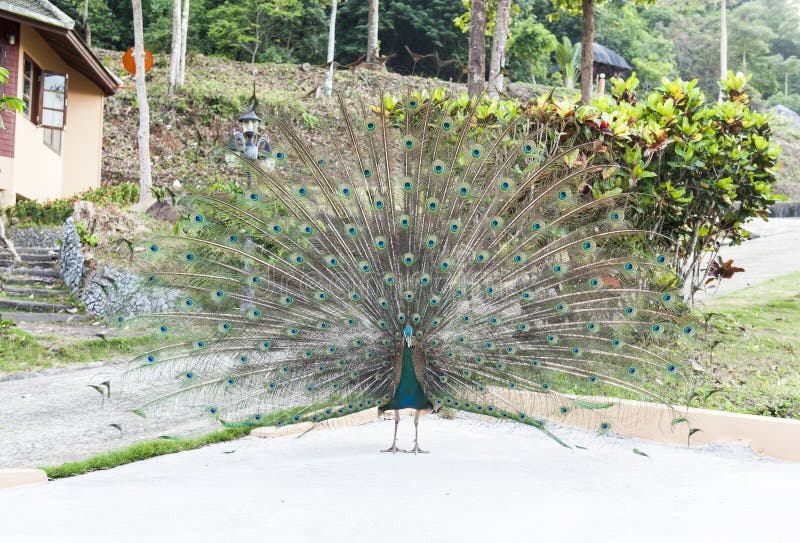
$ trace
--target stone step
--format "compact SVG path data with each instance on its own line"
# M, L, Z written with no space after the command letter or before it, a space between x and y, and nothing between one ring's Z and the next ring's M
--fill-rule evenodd
M36 287L47 287L58 283L62 280L52 277L15 277L11 276L5 281L5 285L18 285L16 286L24 285Z
M48 277L33 278L25 277L16 277L12 276L3 283L6 285L13 285L44 286L53 285L60 282L60 280L56 278Z
M15 244L15 249L20 253L25 252L36 253L49 252L47 251L59 252L61 247L57 246L22 246L18 244ZM5 247L1 247L0 251L6 251Z
M13 270L12 276L20 277L22 276L55 278L59 277L58 271L54 269L41 269L26 267L15 267ZM0 267L0 274L4 273L9 269L7 268Z
M11 320L17 323L22 322L44 323L57 322L62 322L73 323L90 320L90 316L84 313L71 314L66 312L54 313L41 313L31 312L9 311L5 311L1 313L4 320Z
M66 289L56 288L44 288L26 287L4 286L0 291L12 296L18 297L39 296L49 297L52 296L61 296L61 297L69 295L69 293Z
M0 297L0 310L6 309L15 311L44 313L64 311L71 309L75 309L73 306L65 304L41 302L39 301L27 300L12 298L6 298Z
M40 269L45 268L52 268L58 263L54 260L27 260L23 258L22 262L17 265L32 268L36 268ZM15 262L11 259L6 259L0 256L0 268L7 268L11 266Z
M29 248L16 249L17 254L23 259L29 258L30 259L57 259L59 254L59 250L50 249L36 250L32 250ZM12 258L12 253L4 248L0 248L0 258Z

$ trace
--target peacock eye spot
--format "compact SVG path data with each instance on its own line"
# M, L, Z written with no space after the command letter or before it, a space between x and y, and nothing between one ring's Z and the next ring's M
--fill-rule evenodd
M594 376L590 376L589 379L590 382L592 383L596 382L596 377Z
M204 340L203 342L202 340L197 342L197 347L201 348L205 346Z
M659 255L657 258L657 262L660 264L662 264L666 262L666 257L663 255Z
M230 236L230 242L235 243L238 241L238 237L234 235L235 236Z
M195 222L200 223L202 223L204 219L203 218L202 216L198 215L196 215L195 218Z
M618 213L614 212L611 216L612 220L619 220L619 216L620 217Z
M628 370L628 372L631 376L632 375L636 373L636 368L632 367L631 366Z
M233 378L229 378L227 382L232 385L235 382Z
M301 187L298 191L298 192L301 196L305 196L307 193L307 189L303 187Z
M446 121L447 122L444 122L442 126L444 130L449 130L451 127L452 126L451 123Z
M589 241L583 243L583 248L586 250L588 250L592 248L592 246L591 242L587 242Z
M282 230L282 228L278 225L274 225L273 227L273 231L276 233L280 233Z
M365 178L369 178L371 175L371 170L367 169L366 168L363 172L363 174ZM348 192L349 194L349 191Z
M676 367L675 365L671 365L667 368L670 373L674 373L676 371Z
M686 334L690 334L693 332L693 328L690 326L688 326L684 328L684 333Z
M147 358L148 363L149 362L153 362L155 361L155 357L153 355L149 355Z
M412 101L409 102L409 107L412 108L416 108L417 106L417 102L412 100Z
M472 150L472 156L476 158L480 156L481 152L479 151L481 150L476 149Z
M153 252L157 252L158 250L158 246L154 244L150 246L150 251Z
M279 152L276 154L276 158L279 160L283 160L285 158L285 154L283 152Z
M163 333L167 332L167 327L162 325L159 329Z
M255 317L259 317L261 314L260 310L254 310L253 312L253 316Z
M251 193L250 195L250 199L254 201L257 201L259 198L258 194L254 193Z
M558 194L559 199L563 200L566 199L567 195L567 192L562 190Z
M443 171L443 167L440 165L436 165L434 169L434 170L436 173L440 173Z
M527 144L524 147L524 152L526 153L530 153L532 150L532 146Z

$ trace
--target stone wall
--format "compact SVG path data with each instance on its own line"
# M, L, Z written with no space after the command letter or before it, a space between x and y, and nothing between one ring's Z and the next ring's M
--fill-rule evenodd
M175 307L180 293L162 288L150 289L144 287L142 278L130 272L116 269L105 264L101 269L90 272L87 276L79 296L80 301L84 303L87 311L96 316L111 319L119 317L128 317L168 311Z
M59 256L59 272L65 284L73 295L79 290L84 273L85 258L82 251L81 242L75 226L73 217L68 217L64 223L61 232L61 250Z
M20 228L7 226L6 231L8 237L17 248L30 247L57 247L63 230L56 226L48 227L26 227Z
M178 292L162 288L158 289L144 288L142 278L133 273L106 265L93 264L91 255L84 254L72 216L65 221L61 233L62 248L59 259L59 272L72 293L77 293L78 300L85 305L87 312L98 318L113 319L166 311L173 307L179 298Z

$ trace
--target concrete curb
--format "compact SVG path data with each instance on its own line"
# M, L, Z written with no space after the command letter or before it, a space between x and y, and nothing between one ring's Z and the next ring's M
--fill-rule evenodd
M758 454L776 459L800 462L800 420L778 418L725 412L695 408L677 408L655 403L600 397L581 397L585 401L614 404L607 409L593 410L571 409L567 415L559 415L561 406L573 406L574 398L559 396L555 402L552 396L535 393L516 392L504 395L515 405L538 405L530 412L539 412L547 419L562 425L598 431L601 423L606 423L609 431L617 435L666 444L700 446L711 443L727 445L742 445L751 449ZM368 410L318 423L317 428L360 425L378 420L377 407ZM279 427L265 427L254 429L250 434L259 437L274 437L299 434L313 429L315 425L309 422ZM689 437L689 433L692 428L698 430Z
M0 490L11 487L32 484L47 482L48 479L46 473L40 469L0 469Z

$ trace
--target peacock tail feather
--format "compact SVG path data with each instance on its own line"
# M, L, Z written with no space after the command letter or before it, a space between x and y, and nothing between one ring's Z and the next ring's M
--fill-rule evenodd
M607 430L597 395L660 401L659 387L682 380L682 369L669 353L675 344L694 335L668 255L634 253L632 247L658 246L655 234L639 229L631 219L628 196L617 190L598 196L590 189L629 175L606 145L578 143L546 122L499 110L486 115L487 100L458 104L436 95L409 93L402 101L388 97L356 111L339 98L338 118L331 120L326 146L311 146L287 119L276 118L272 124L274 168L241 158L250 173L251 186L240 193L193 194L182 199L185 215L174 234L157 237L147 246L148 284L182 293L176 308L147 316L166 343L132 360L124 376L148 397L138 414L205 414L231 425L287 424L332 418L374 407L395 408L404 350L415 357L413 376L424 394L423 403L520 421L547 431L543 418L556 421L577 412L596 418L599 430Z

